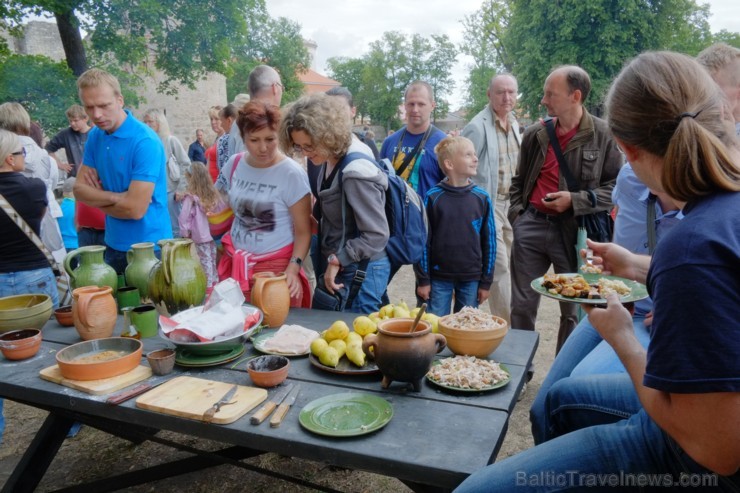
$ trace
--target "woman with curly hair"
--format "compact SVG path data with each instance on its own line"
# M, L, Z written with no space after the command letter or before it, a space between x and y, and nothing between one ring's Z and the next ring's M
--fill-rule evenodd
M310 307L310 285L300 266L308 253L311 232L310 217L310 189L305 171L292 159L281 153L278 147L279 108L262 101L251 101L240 110L236 121L247 152L237 153L228 160L218 178L216 188L226 196L235 216L231 229L221 240L225 251L218 265L219 279L231 277L238 281L248 300L254 283L253 276L256 272L285 272L291 298L291 306Z
M321 167L317 183L320 217L316 218L319 223L320 265L314 265L319 286L330 293L341 293L346 304L343 310L361 313L370 313L378 310L389 279L390 265L385 249L389 236L388 222L385 213L385 194L388 187L387 177L374 163L358 155L348 154L352 141L351 122L341 100L321 94L314 94L301 98L286 109L280 131L281 146L286 152L291 149L302 152L313 164ZM361 273L357 280L355 274L364 272L364 282Z

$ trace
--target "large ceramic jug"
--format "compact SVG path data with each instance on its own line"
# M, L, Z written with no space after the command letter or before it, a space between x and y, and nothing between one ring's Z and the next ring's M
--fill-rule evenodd
M251 291L251 302L261 310L264 316L263 323L270 327L278 327L282 325L288 314L290 306L290 294L285 273L277 275L271 272L254 273L255 284Z
M118 280L116 271L104 262L104 254L106 247L98 245L92 245L79 248L68 253L64 261L64 267L70 278L72 289L87 286L110 286L114 297L117 291ZM74 269L70 268L72 259L79 256L79 265Z
M444 335L432 333L430 322L420 320L414 332L409 332L414 320L410 318L399 318L386 320L378 322L378 334L370 334L365 337L362 347L364 352L369 355L374 355L375 362L383 375L382 387L386 388L394 381L407 382L412 384L415 391L420 391L422 379L431 367L434 355L443 350L447 344Z
M117 319L117 306L110 286L86 286L73 290L72 311L74 325L83 340L106 338L112 335Z
M148 289L148 294L160 314L170 316L183 310L203 304L206 292L206 277L196 253L190 251L195 248L191 239L178 239L158 242L162 249L161 260L152 269L149 276Z
M154 243L151 242L135 243L127 253L127 260L128 264L125 270L126 285L138 288L143 303L147 303L149 300L148 288L150 271L159 262L154 253Z

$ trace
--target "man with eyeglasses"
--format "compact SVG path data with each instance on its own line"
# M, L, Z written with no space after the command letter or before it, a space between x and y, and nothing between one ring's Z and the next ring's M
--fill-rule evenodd
M252 70L248 77L248 89L251 100L262 100L270 104L280 107L284 86L282 85L280 76L275 69L266 65L259 65ZM238 125L232 125L227 142L227 151L229 157L237 153L244 152L245 148L244 143L239 130Z

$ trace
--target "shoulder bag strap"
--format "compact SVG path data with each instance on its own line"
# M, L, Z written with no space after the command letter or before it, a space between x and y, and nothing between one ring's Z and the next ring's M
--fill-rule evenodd
M647 207L647 226L648 252L651 256L655 249L657 243L656 220L656 206L657 196L652 193L649 193Z
M549 117L544 120L550 142L552 146L558 162L560 170L564 177L568 186L569 192L578 192L580 187L567 166L558 140L556 135L552 117Z
M410 153L405 156L401 165L396 172L398 176L402 175L413 161L417 155L421 153L434 127L433 125L430 125L422 138ZM405 129L398 144L397 150L393 160L395 163L395 158L402 147L403 139L406 133Z
M4 197L0 193L0 207L8 216L23 232L42 252L49 262L55 275L56 276L60 275L61 271L55 259L43 242L33 230Z

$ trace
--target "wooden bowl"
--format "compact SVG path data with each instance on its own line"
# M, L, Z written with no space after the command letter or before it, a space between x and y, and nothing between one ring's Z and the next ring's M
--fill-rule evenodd
M0 298L0 332L5 332L13 330L29 328L41 329L50 318L52 314L53 308L52 300L48 295L40 294L26 294Z
M56 355L56 361L63 376L68 379L85 381L102 379L124 374L136 368L141 361L143 344L138 339L114 337L112 338L96 339L78 343L60 350Z
M54 315L60 325L67 327L75 325L74 324L71 305L67 305L59 308L54 311Z
M474 356L480 358L487 358L492 352L496 350L503 340L508 331L508 323L503 319L494 315L490 315L499 323L499 328L491 329L460 329L451 327L446 323L449 315L439 319L439 333L443 334L447 341L447 345L452 352L457 355L465 355Z
M41 331L37 329L24 329L7 332L0 335L0 350L7 360L20 360L29 358L35 355L39 350L42 339Z
M264 355L253 359L248 362L247 367L248 372L253 383L259 387L275 387L287 379L290 363L288 357L273 355Z

